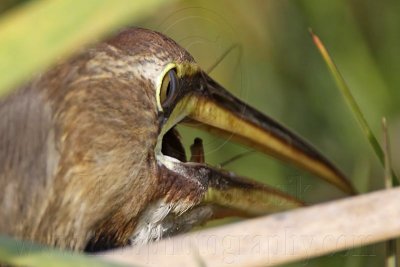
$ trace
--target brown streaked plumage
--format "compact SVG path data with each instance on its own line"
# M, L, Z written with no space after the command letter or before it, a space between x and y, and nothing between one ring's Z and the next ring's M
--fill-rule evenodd
M300 206L301 202L275 190L225 171L206 165L202 154L192 156L192 162L188 162L174 125L182 120L189 125L192 119L205 123L207 129L223 135L229 132L235 133L235 139L282 158L318 175L350 193L354 190L338 170L315 150L280 125L236 99L201 71L191 56L175 42L159 33L143 29L128 29L108 40L54 67L0 101L0 211L0 225L0 233L49 245L67 249L94 251L120 246L143 243L190 229L194 225L225 215L255 215ZM248 132L229 129L235 125L248 127ZM163 102L160 91L164 90L171 103ZM164 75L170 75L167 90ZM194 150L203 151L198 142ZM258 137L252 139L250 131ZM231 200L240 197L244 200Z

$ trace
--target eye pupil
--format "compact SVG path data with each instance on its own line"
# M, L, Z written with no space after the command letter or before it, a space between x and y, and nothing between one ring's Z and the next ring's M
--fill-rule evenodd
M161 89L160 95L161 105L163 108L167 108L173 104L179 92L178 87L179 87L177 75L175 70L171 68L165 76L163 82Z
M168 99L169 94L170 96L171 88L171 84L169 81L166 91L166 96Z

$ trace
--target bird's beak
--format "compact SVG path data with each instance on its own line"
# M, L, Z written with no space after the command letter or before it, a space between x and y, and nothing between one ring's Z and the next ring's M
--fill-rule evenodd
M201 128L213 133L232 139L255 149L283 160L310 172L319 177L324 179L349 194L354 194L355 191L350 183L339 170L315 149L290 131L270 118L235 97L203 72L199 72L193 76L191 80L185 87L189 87L184 95L177 104L178 110L184 110L187 119L183 121L186 124Z

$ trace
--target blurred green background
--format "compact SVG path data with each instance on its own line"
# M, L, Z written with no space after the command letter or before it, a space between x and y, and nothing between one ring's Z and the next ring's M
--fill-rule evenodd
M382 140L381 120L384 115L388 119L391 141L392 163L395 171L399 173L400 135L400 0L346 0L325 1L315 0L292 0L244 1L177 1L152 6L145 16L128 18L99 33L98 38L125 26L139 26L159 31L171 37L188 50L204 69L208 69L232 45L239 45L241 49L233 49L210 75L235 94L250 104L279 121L305 138L339 166L350 178L360 192L374 191L383 187L383 170L352 114L345 103L322 59L311 39L308 31L309 27L320 36L347 82L378 140ZM226 166L230 170L264 182L295 195L311 203L322 202L344 196L334 188L306 173L258 153L253 153ZM383 266L383 244L370 246L293 264L287 266ZM187 147L198 135L204 142L207 162L216 165L248 149L205 133L182 127L181 132ZM35 1L23 1L3 0L0 4L0 26L2 19ZM57 23L50 13L48 24ZM77 11L81 1L70 1L75 3ZM319 219L310 217L310 222ZM26 74L33 75L31 70Z

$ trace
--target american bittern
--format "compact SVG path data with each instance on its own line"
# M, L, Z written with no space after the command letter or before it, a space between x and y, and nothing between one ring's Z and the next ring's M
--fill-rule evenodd
M208 165L199 157L193 157L187 162L184 149L175 126L179 123L194 125L216 134L224 136L232 135L234 140L294 164L326 180L348 193L354 193L352 186L336 168L316 150L279 124L233 96L201 70L190 54L172 40L156 32L137 28L123 31L114 37L54 67L1 100L0 111L0 232L15 237L67 249L94 251L125 245L143 243L180 232L211 219L229 215L250 216L297 207L302 203L292 197L250 180ZM202 148L198 143L194 148Z

